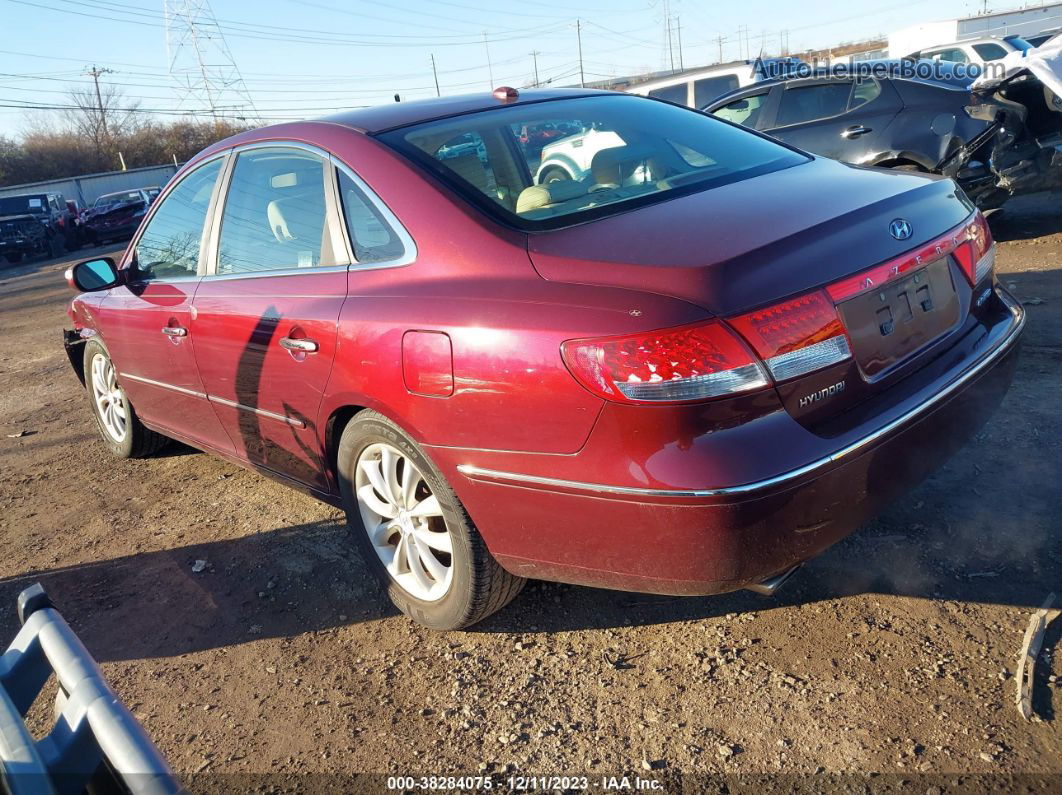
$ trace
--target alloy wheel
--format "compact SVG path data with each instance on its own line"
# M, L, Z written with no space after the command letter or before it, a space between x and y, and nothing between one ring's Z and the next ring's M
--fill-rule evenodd
M123 392L117 384L113 365L107 357L98 353L91 360L91 386L98 417L101 425L114 442L122 443L127 433L127 418Z
M453 578L453 544L438 501L420 471L408 457L390 444L374 443L366 447L358 457L354 484L363 524L371 544L393 581L412 596L423 601L438 601L449 591Z

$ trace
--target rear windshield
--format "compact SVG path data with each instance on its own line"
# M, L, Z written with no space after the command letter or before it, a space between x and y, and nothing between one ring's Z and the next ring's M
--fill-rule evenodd
M461 193L505 222L530 230L554 228L614 214L641 205L737 181L807 162L807 157L760 136L684 108L627 94L557 100L501 108L394 130L380 136L382 140L433 171Z
M47 200L46 196L16 196L0 198L0 216L15 215L29 213L44 213L46 209Z

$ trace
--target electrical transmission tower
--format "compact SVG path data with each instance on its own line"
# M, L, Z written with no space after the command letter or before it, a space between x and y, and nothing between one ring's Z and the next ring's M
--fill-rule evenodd
M258 123L262 121L256 109L208 0L164 0L167 53L170 74L177 93L177 109L190 112L202 111L204 106L215 120L226 119Z

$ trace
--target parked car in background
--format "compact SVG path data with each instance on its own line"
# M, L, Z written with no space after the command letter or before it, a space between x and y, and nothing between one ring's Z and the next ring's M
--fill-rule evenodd
M152 202L152 198L146 189L135 189L100 195L84 214L83 219L87 238L96 246L109 241L127 239L133 235Z
M624 90L629 93L661 99L694 108L699 108L718 97L735 89L767 79L786 75L802 64L799 59L791 57L740 61L686 72L631 85Z
M4 256L9 263L19 263L25 258L52 255L55 238L49 234L47 229L35 215L27 213L12 215L0 215L0 255Z
M28 215L36 219L47 231L47 252L56 257L66 248L72 250L77 247L74 215L68 210L65 198L59 192L42 192L0 197L0 217L8 217Z
M953 177L982 209L998 208L1011 194L1040 190L1062 184L1062 168L1056 146L1062 143L1062 115L1046 103L1043 87L1038 81L1009 83L1001 89L973 92L973 80L947 64L938 64L935 78L906 77L838 76L829 71L806 79L769 81L731 93L704 107L705 112L765 133L804 150L857 165L875 166L942 174ZM898 69L900 62L884 62L880 65Z
M455 628L480 620L513 599L527 577L667 594L707 594L747 587L771 593L796 565L848 534L930 473L981 427L1009 387L1025 312L994 276L994 245L985 219L949 179L848 167L675 104L611 92L501 89L491 94L399 103L241 133L195 156L167 186L119 262L91 259L67 271L75 297L64 342L105 446L121 458L150 455L174 438L265 473L345 509L353 540L398 607L428 627ZM516 135L523 126L559 122L612 135L621 144L597 151L586 180L537 184ZM446 142L464 134L483 144L484 157L445 157Z
M906 58L912 60L939 60L947 62L982 65L1002 59L1011 52L1023 52L1034 46L1021 37L1014 35L1001 38L988 37L932 46L909 54Z

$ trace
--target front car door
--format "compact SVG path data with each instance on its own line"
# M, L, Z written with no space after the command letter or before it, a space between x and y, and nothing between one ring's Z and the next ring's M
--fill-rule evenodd
M120 265L127 274L125 283L109 291L100 305L98 331L117 369L119 381L143 422L167 434L200 446L231 453L232 446L208 401L196 368L190 331L192 300L204 266L205 225L214 202L226 156L220 155L190 171L164 196Z
M248 146L235 152L223 197L216 209L207 273L195 295L192 325L196 358L204 387L220 421L228 431L238 455L254 465L320 491L328 489L317 423L319 407L335 354L338 318L346 295L349 256L341 229L331 160L327 154L296 144L273 144Z
M902 103L890 83L869 77L839 79L829 78L810 81L795 81L776 87L779 94L773 118L766 120L762 129L780 140L809 152L855 164L865 162L877 151L883 132L902 107Z

